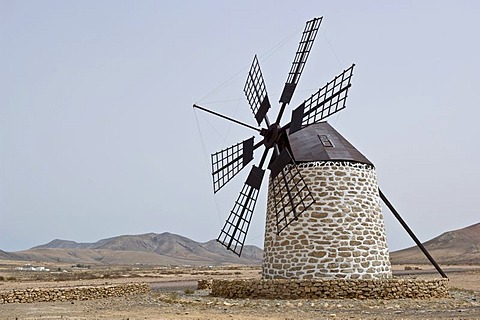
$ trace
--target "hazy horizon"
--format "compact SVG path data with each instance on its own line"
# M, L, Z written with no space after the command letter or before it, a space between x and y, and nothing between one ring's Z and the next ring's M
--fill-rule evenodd
M64 239L54 238L44 243L39 243L31 247L13 251L13 252L27 250L31 249L38 246L45 245L53 241L59 240L60 241L72 241L78 244L92 244L97 242L101 240L105 240L125 236L138 236L152 234L156 234L161 235L166 233L180 236L185 237L196 242L201 243L205 243L211 241L216 241L216 238L204 241L199 241L190 237L186 235L174 233L167 231L161 232L148 232L137 234L124 234L102 238L97 239L92 241L80 242L73 239ZM392 250L390 248L390 252L401 250L412 247L417 245L413 243L405 247ZM432 238L432 239L442 234L446 232L458 230L459 229L454 230L447 230L443 231L436 236ZM253 244L245 244L248 245L254 245L262 249L263 249L263 244L259 245ZM461 229L475 225L480 223L475 223L471 225L460 228ZM431 240L430 238L424 241L425 242ZM11 250L6 252L12 252ZM2 250L5 251L7 250Z

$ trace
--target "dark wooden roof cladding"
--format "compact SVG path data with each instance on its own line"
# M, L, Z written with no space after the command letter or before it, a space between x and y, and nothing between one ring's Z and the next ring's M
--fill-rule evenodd
M288 136L290 146L294 159L297 163L317 161L349 161L363 163L374 166L369 160L352 145L338 132L326 122L310 125Z

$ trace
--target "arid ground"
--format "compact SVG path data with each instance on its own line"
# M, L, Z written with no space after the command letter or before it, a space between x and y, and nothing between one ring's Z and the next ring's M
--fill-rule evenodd
M260 267L233 266L229 267L153 267L142 266L106 267L75 265L45 265L51 272L14 270L25 263L2 260L0 264L0 291L25 288L63 287L124 282L145 282L150 284L152 291L147 294L126 297L83 301L21 303L0 304L0 319L174 319L364 319L480 319L480 266L449 266L443 267L450 279L449 283L451 297L442 299L418 300L407 299L397 300L356 300L352 299L338 300L281 300L227 299L212 297L207 290L196 290L197 279L228 278L245 278L260 277ZM401 277L439 277L430 266L410 266L395 266L395 275Z

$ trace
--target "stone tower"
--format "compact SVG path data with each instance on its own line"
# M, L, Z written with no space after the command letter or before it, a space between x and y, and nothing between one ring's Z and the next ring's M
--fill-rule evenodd
M291 134L288 138L292 154L299 170L315 200L314 204L301 214L299 218L277 235L277 229L271 180L269 186L264 246L263 270L262 275L264 279L312 279L316 278L327 279L343 278L350 279L375 279L392 277L384 223L381 208L375 169L372 163L326 122L321 122Z

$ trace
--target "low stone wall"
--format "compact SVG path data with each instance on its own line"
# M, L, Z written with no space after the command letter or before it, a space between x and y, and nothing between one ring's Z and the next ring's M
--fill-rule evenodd
M31 288L19 290L4 291L0 291L0 304L5 303L27 303L36 302L59 301L86 300L132 295L145 293L151 290L147 283L131 283L129 284L122 284L98 286L70 287L62 288Z
M316 299L320 298L329 299L342 299L346 298L365 299L389 299L412 298L418 299L439 298L448 296L447 279L343 279L321 280L295 280L273 279L259 280L254 279L250 280L213 280L211 291L212 295L227 298L254 298L277 299Z

